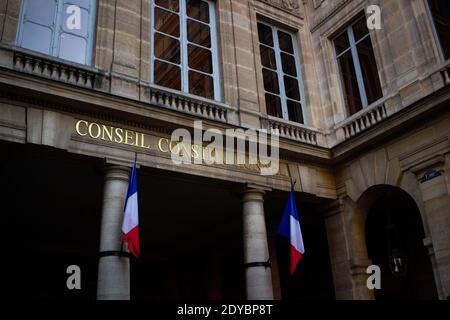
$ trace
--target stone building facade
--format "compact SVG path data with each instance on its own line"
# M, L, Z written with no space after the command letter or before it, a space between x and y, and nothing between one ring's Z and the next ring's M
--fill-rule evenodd
M410 298L446 298L450 292L450 65L444 29L450 32L446 1L420 0L238 0L190 1L164 0L35 1L38 6L19 0L0 0L0 136L4 184L14 181L7 168L26 155L25 165L43 172L47 161L83 163L84 173L94 170L101 178L78 188L80 201L101 190L101 199L91 199L99 210L90 217L66 227L80 233L91 218L99 222L98 234L92 235L98 243L100 257L87 258L99 262L96 289L98 299L130 299L130 258L115 254L121 249L120 227L130 168L136 156L140 170L146 170L149 185L153 174L172 179L172 188L189 187L189 179L224 189L242 202L236 217L242 225L242 282L248 299L279 299L291 295L283 283L275 244L276 225L281 213L275 202L282 205L295 180L294 188L302 209L324 225L323 234L305 230L305 247L320 251L329 266L331 297L339 299ZM202 120L204 129L264 129L280 137L280 169L277 175L267 177L252 168L201 165L175 166L161 145L175 129L184 128L192 131L196 120ZM58 26L44 27L39 14L48 3L56 3L63 17L68 4L79 4L93 22L82 38ZM386 292L367 289L367 267L380 264L388 283ZM367 8L373 4L381 8L381 29L366 30ZM190 50L201 50L203 57L211 57L212 72L200 72L203 66L193 67ZM134 137L120 141L100 135L101 126L121 129ZM209 30L209 45L200 46L189 32L192 25ZM25 201L32 201L30 176L23 173L21 189ZM51 202L51 192L65 194L63 190L43 188L41 202ZM401 270L392 270L406 261L408 265L406 280L399 280ZM224 298L226 294L212 285L210 298ZM47 30L56 41L41 51ZM225 282L222 271L211 277L208 283ZM83 46L87 49L82 62L72 53ZM140 187L140 197L152 198L151 188ZM159 45L164 41L180 41L175 52L167 53L174 43ZM327 250L314 246L316 236L325 241ZM223 269L225 264L211 256L210 263ZM164 23L177 20L181 27L175 30ZM294 71L284 64L289 59L293 60ZM194 74L203 79L194 86ZM60 174L71 176L69 167ZM35 161L33 149L42 157ZM148 205L149 213L158 204ZM43 41L33 43L33 35ZM35 174L43 182L48 177ZM180 76L171 76L170 72L180 72ZM180 176L188 185L177 182ZM57 247L56 252L71 250ZM286 81L297 82L292 88ZM174 62L178 53L182 61Z

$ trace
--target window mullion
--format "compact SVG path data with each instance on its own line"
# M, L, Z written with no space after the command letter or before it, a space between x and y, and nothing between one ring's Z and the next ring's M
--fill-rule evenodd
M214 99L217 101L221 101L222 97L220 81L220 74L217 47L218 49L218 37L217 33L216 14L215 2L208 2L209 8L210 17L210 21L209 28L210 26L211 44L211 50L213 65L213 74L212 72L214 87Z
M348 29L348 34L350 42L351 50L354 63L355 72L357 77L358 86L360 94L361 101L364 108L368 106L368 99L366 94L362 72L357 51L353 30L351 25Z
M186 1L180 0L180 41L181 62L182 84L182 91L189 94L189 81L188 52L187 29L187 14Z
M51 55L57 57L59 56L59 43L61 32L61 26L60 26L62 18L63 12L63 0L55 0L56 5L56 9L55 12L56 16L54 20L53 30L53 34L51 48Z
M425 0L424 3L427 15L430 22L431 27L434 39L438 52L439 55L442 61L445 61L445 57L443 47L441 43L441 41L437 31L436 25L430 6L428 2L428 0Z
M155 10L155 6L154 1L149 1L151 2L150 15L150 83L154 83L154 73L155 67L154 46L154 37L155 27L154 29L155 19L154 14Z
M281 54L280 50L278 37L277 30L275 27L271 27L273 36L274 44L275 56L277 69L277 73L279 85L280 96L283 116L283 119L288 120L289 120L289 117L287 105L287 98L284 83L281 59Z
M88 12L89 16L89 24L87 32L87 39L86 37L87 44L86 63L90 65L93 65L93 61L94 41L94 36L93 34L95 29L95 25L96 7L94 1L90 0L89 4L89 8Z

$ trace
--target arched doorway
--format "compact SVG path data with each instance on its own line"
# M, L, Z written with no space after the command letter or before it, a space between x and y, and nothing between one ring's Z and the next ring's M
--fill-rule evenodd
M368 257L374 265L378 265L381 269L381 290L375 290L375 299L380 300L421 299L438 299L433 273L433 270L427 250L424 245L423 241L425 234L420 212L413 198L400 188L389 186L378 186L369 191L376 195L368 208L368 213L365 227L366 241Z

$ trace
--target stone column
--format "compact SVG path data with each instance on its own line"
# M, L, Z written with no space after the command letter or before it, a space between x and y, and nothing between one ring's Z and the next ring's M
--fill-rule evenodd
M122 233L121 229L123 220L124 208L124 203L128 187L130 172L130 168L119 166L107 166L105 172L105 177L100 242L100 254L98 274L97 300L130 300L130 263L129 258L120 254L122 243Z
M267 235L264 211L264 194L267 191L258 187L248 186L244 189L243 198L243 226L244 254L247 300L273 300L273 294L269 252L268 247Z

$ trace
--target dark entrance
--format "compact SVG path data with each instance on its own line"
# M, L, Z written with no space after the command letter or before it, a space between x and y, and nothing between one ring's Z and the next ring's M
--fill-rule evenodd
M39 299L96 299L99 239L103 182L103 161L88 157L76 155L46 147L5 142L0 142L1 157L0 164L1 214L0 225L2 230L0 238L3 245L3 257L1 265L2 283L1 297ZM66 283L68 277L67 268L72 265L78 265L81 270L81 290L68 290Z
M383 289L375 291L376 300L421 299L437 299L437 295L431 262L423 242L425 235L420 212L414 200L405 192L398 188L383 186L375 190L380 194L369 209L366 225L366 240L369 259L381 268L382 273L381 284Z
M132 299L143 300L221 300L238 300L245 299L245 286L242 231L242 207L240 195L241 186L221 181L148 168L138 170L142 258L139 262L133 261L131 270L132 292Z

